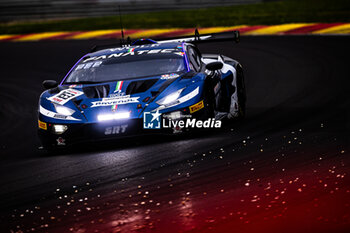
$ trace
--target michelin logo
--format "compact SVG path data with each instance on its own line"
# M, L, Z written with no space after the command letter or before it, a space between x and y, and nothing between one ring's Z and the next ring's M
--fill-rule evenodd
M153 113L149 112L144 112L143 121L143 128L146 129L160 129L161 127L161 121L160 119L161 113L158 112L160 111L157 111Z

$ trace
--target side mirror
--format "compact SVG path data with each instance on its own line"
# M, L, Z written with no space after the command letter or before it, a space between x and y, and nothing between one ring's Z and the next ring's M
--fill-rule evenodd
M58 83L54 80L44 80L42 84L45 89L50 89L54 88L58 86Z
M223 65L223 63L216 61L218 62L212 62L206 65L206 69L212 71L218 70L222 69Z

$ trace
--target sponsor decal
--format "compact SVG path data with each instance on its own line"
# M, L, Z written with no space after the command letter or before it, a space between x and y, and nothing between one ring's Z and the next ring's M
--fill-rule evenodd
M117 109L118 107L117 103L116 105L112 105L111 109L114 113Z
M200 109L204 108L204 105L203 100L189 107L190 113L193 113L200 110Z
M116 85L116 87L114 93L118 92L119 94L121 92L122 86L124 81L118 81Z
M160 111L157 111L152 113L150 112L144 112L143 119L143 128L146 129L160 129L161 127L161 118L160 120L161 113L158 112Z
M70 87L68 88L82 88L83 85L81 84L77 85L79 84L73 84L68 86Z
M68 118L69 116L59 114L55 114L53 117L53 118L60 119L64 119L64 120Z
M141 50L135 51L135 48L131 48L133 49L130 49L126 52L117 53L113 53L108 55L104 55L93 57L87 58L87 59L83 61L83 63L87 63L87 62L103 60L113 58L117 58L121 57L147 54L169 53L172 53L180 56L184 56L184 52L179 52L179 50L177 49L157 49L145 50ZM89 68L94 65L91 65ZM92 64L96 64L94 63L92 62ZM82 67L86 69L88 68Z
M81 119L78 119L71 116L65 116L51 111L44 108L45 107L40 106L39 109L40 114L44 115L44 116L56 119L66 120L81 121Z
M118 126L114 126L108 127L106 128L104 134L107 135L113 135L125 133L128 126L129 125L116 125Z
M57 104L63 105L72 99L77 97L85 93L82 92L74 89L69 88L71 89L66 89L61 91L57 94L51 97L47 98L50 101Z
M40 129L47 130L47 123L43 122L39 120L38 121L38 125Z
M150 98L151 97L145 97L147 98L143 99L143 102L148 102Z
M116 97L124 95L124 93L121 93L122 86L124 81L118 81L116 85L116 88L115 88L113 96L110 95L110 97ZM116 103L114 106L113 104L111 110L114 111L116 111L118 106Z
M118 105L134 103L138 103L139 101L138 102L139 97L130 97L130 95L124 95L126 96L112 97L108 98L104 98L100 101L98 101L92 102L92 106L91 107L111 106Z
M184 56L185 54L185 52L177 52L173 53L176 54L180 56Z
M83 69L87 69L99 67L102 63L102 61L98 61L96 62L92 62L84 64L80 64L76 66L78 67L75 68L75 71Z
M57 143L58 146L62 146L66 145L65 140L64 138L60 137L56 139Z
M134 55L134 52L135 48L130 48L128 51L129 54L130 52L130 55Z
M111 94L108 96L111 98L117 98L123 96L125 96L125 94L126 93L122 92L117 93L119 92Z
M150 44L152 45L147 44L145 45L141 45L131 46L134 48L148 48L157 47L161 45L159 44ZM117 48L116 48L108 49L113 52L116 51L121 51L126 49L130 49L130 47L119 47Z
M173 79L179 77L179 75L174 73L170 74L168 74L162 75L160 79L163 80Z

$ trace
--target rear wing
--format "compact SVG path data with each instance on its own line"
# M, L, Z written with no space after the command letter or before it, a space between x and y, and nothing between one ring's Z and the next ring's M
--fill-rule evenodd
M90 52L95 52L99 50L118 47L127 47L135 45L140 45L160 43L160 44L164 43L175 42L189 42L195 44L209 42L229 41L231 40L237 43L240 41L240 34L238 30L219 33L207 34L200 35L197 29L195 29L194 36L177 37L169 38L162 38L153 40L151 39L139 39L132 41L128 36L127 40L121 39L119 44L96 45L92 48Z
M169 38L160 39L156 40L158 43L179 42L190 42L196 44L196 43L207 42L212 42L227 41L231 40L237 43L240 41L240 34L238 30L219 33L207 34L199 35L197 28L195 31L195 35L193 36Z

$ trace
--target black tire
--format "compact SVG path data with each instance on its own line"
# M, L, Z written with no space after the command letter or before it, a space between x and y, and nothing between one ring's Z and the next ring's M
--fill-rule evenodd
M209 79L208 78L204 87L204 95L205 113L204 117L205 119L210 118L215 118L215 101L214 90L214 86L211 80Z
M238 105L239 113L238 118L244 118L246 113L246 91L244 78L243 69L241 65L239 64L238 63L236 68L237 74L237 87Z

